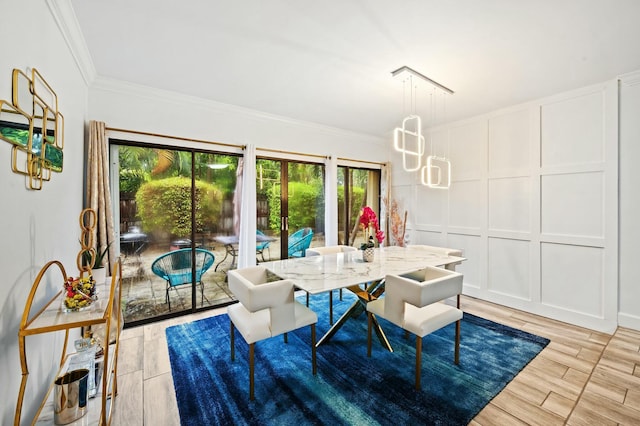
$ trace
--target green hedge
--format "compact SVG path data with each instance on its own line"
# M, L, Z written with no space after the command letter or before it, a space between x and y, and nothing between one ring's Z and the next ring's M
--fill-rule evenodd
M172 177L148 182L141 185L136 195L136 201L138 212L144 230L149 233L168 232L173 237L182 238L191 236L191 179L184 177ZM213 227L220 219L222 203L222 193L215 185L196 180L195 184L196 194L196 232L202 232Z
M351 221L349 229L353 229L353 226L358 219L360 215L360 211L362 207L362 203L364 196L364 188L358 187L354 187L352 192L351 207ZM344 187L339 185L338 190L338 208L340 221L338 225L340 230L344 230L344 216L342 213L344 210Z
M298 229L306 227L316 228L318 216L318 206L321 206L324 199L323 188L321 184L312 184L297 182L289 182L289 188L288 206L289 210L289 231L293 232ZM280 185L274 185L267 193L269 209L269 226L274 232L279 232L280 226ZM324 211L321 212L320 222L324 222Z

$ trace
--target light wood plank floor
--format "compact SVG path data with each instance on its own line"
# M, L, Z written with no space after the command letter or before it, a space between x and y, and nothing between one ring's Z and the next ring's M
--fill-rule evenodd
M640 425L640 332L620 327L613 336L574 326L468 297L463 297L463 311L548 338L551 342L521 373L474 418L470 425L635 425ZM119 395L116 399L113 425L139 426L179 425L179 417L176 403L164 330L169 326L225 312L225 308L125 330L122 335L119 362Z

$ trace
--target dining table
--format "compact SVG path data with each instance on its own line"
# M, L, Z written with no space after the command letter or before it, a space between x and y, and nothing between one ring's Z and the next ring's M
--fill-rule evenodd
M387 275L400 275L416 271L428 266L443 267L450 268L466 259L462 257L448 255L441 252L432 251L419 246L400 247L396 246L376 247L373 260L365 263L361 250L291 259L285 259L261 263L268 271L280 278L291 280L296 287L312 295L345 288L357 296L356 300L346 311L317 342L317 346L327 343L336 332L351 318L355 318L366 311L366 303L382 296L384 292L384 280ZM389 351L393 350L375 316L373 326L379 340Z

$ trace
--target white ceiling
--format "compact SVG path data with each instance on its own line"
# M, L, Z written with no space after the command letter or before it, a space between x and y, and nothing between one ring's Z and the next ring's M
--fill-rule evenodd
M327 1L295 0L250 0L234 1L212 0L71 0L98 75L245 107L269 113L379 136L387 136L406 112L411 112L410 91L390 72L404 64L456 91L436 114L448 121L459 119L615 78L619 75L640 69L640 0L339 0ZM415 110L421 115L431 117L428 86L419 84Z

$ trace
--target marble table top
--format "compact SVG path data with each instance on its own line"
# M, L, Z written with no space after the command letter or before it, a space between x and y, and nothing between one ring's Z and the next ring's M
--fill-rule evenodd
M376 280L384 279L387 274L401 274L418 270L426 266L442 266L463 261L465 258L445 255L428 251L417 247L393 247L376 248L374 262L363 262L361 250L349 252L282 260L260 263L272 273L284 279L290 279L298 287L312 294L316 294Z

